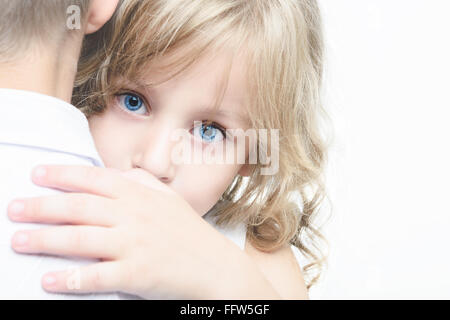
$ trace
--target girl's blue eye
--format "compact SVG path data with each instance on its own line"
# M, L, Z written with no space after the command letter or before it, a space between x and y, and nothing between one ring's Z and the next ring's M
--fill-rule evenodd
M129 111L137 114L144 115L148 112L147 108L144 103L142 99L138 95L130 93L126 93L128 94L124 94L118 95L119 103L120 107L125 108Z
M194 136L198 136L203 140L207 142L217 142L222 141L225 137L225 130L221 127L213 123L207 124L203 123L199 126L194 127Z

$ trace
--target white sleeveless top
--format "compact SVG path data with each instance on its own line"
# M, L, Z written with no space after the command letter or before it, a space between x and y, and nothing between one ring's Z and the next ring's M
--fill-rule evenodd
M243 222L235 228L219 226L215 223L217 217L213 217L208 213L203 216L206 221L222 234L226 237L234 242L241 250L245 250L246 236L246 226ZM302 267L306 265L306 259L298 248L291 244L290 246L297 261L301 271Z

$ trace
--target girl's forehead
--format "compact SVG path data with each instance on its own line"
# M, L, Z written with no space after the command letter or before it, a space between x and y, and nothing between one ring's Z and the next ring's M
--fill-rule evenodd
M204 53L194 59L189 56L189 51L184 55L180 55L181 49L176 52L153 59L145 66L145 72L142 79L147 82L157 83L170 82L176 84L181 82L194 81L206 82L216 84L223 84L232 80L241 87L246 83L246 75L244 59L243 55L233 55L229 52L225 51L217 52L218 51ZM190 65L185 65L188 61Z

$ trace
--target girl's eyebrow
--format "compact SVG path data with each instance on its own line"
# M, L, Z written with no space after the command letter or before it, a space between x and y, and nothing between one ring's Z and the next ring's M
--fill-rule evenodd
M194 115L199 116L221 116L231 121L237 122L237 123L242 125L247 124L249 123L248 118L240 114L240 112L236 112L228 109L216 109L212 108L209 106L203 106L198 109L199 110L194 111Z
M126 84L135 88L143 91L147 91L149 87L148 84L147 84L139 79L135 79L137 80L125 80L125 82Z

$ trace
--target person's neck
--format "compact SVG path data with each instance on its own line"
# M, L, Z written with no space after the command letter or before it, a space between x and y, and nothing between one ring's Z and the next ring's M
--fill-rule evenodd
M77 66L78 56L79 51L75 50L71 51L63 50L63 52L54 53L44 52L34 53L13 62L0 64L0 88L5 88L32 91L55 97L70 103Z

